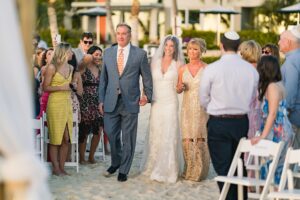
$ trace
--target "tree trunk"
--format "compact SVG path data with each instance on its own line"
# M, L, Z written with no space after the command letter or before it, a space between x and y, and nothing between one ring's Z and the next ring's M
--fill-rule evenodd
M139 0L133 0L131 12L132 28L132 39L131 41L133 45L138 46L138 27L139 25L138 16L140 8L140 4Z
M173 4L172 7L173 18L172 21L173 19L173 24L172 33L173 35L177 35L177 11L178 13L177 6L177 0L173 0L172 3Z
M107 16L106 14L108 26L109 27L108 29L110 33L111 38L111 42L114 43L116 42L116 37L115 30L112 19L111 6L111 0L106 0L106 4Z
M56 35L57 33L58 35L58 29L57 22L56 11L54 7L54 4L56 0L49 0L48 5L48 14L50 30L52 41L53 46L55 46L54 39Z

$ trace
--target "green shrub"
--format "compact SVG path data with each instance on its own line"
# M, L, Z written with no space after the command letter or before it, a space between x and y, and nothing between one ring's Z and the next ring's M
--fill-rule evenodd
M70 43L73 48L77 48L78 45L80 40L81 35L83 31L79 29L75 30L74 29L70 30L66 30L65 28L59 28L59 34L61 34L61 40L64 42ZM46 42L49 47L52 46L52 41L50 31L50 29L40 29L39 32L40 35L43 40L46 41ZM94 36L95 38L95 34L94 32Z
M261 31L247 30L243 30L239 32L238 32L241 38L241 41L251 40L255 40L257 42L262 46L268 43L278 44L277 43L279 39L279 38L277 34L272 32L267 33L259 32ZM207 49L218 49L218 47L216 44L216 32L210 31L200 31L189 29L183 29L182 38L183 38L183 42L188 42L191 38L198 37L205 39L205 40L207 44Z
M202 57L203 62L204 62L208 64L212 63L213 62L214 62L220 58L221 57Z
M215 40L216 40L216 33L212 31L200 31L189 29L183 29L182 35L181 37L183 38L183 42L187 42L192 38L197 38L197 37L201 38L205 40L207 44L207 48L210 49L218 49L218 45L217 47Z
M239 32L238 32L240 36L242 41L250 40L254 40L260 44L262 46L263 46L268 43L270 43L277 44L279 39L279 35L273 32L265 33L259 31L249 30L243 30Z

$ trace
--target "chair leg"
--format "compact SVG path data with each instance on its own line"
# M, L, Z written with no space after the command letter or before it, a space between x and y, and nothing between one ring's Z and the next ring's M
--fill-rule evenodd
M242 178L243 176L243 162L241 158L239 158L238 161L238 167L237 165L238 169L238 177ZM243 200L244 198L243 190L243 186L242 185L238 185L238 198L239 200Z

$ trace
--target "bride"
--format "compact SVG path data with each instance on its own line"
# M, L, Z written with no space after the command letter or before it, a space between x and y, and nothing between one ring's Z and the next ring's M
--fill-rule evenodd
M183 168L183 157L179 127L178 110L179 112L178 99L176 91L176 85L178 81L178 70L184 63L183 55L179 39L175 36L169 35L166 36L152 59L151 65L151 69L153 81L153 95L151 107L149 133L146 137L145 144L146 142L142 166L143 174L154 180L161 182L175 183Z

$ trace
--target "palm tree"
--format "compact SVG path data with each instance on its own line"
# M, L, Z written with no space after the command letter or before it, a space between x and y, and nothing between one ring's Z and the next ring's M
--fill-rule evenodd
M114 43L116 42L116 38L115 31L113 24L112 18L111 7L111 0L106 0L106 6L107 14L106 18L107 16L107 21L110 33L111 38L111 42Z
M55 46L54 39L57 34L58 34L58 30L57 21L56 11L54 7L54 2L55 4L56 0L49 0L48 3L48 11L47 9L48 14L50 30L53 46Z
M133 0L131 11L132 28L132 44L138 46L138 27L139 23L138 16L140 8L140 4L139 0Z

